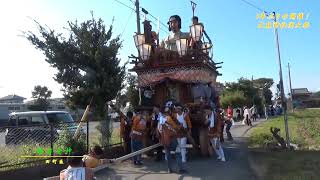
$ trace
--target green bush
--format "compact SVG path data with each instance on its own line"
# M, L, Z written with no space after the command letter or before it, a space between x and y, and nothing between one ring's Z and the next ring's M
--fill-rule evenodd
M307 149L312 146L320 147L320 110L310 110L306 109L304 110L300 110L293 113L288 113L288 122L289 130L290 142L298 145L302 149ZM260 147L264 145L264 143L268 141L268 136L265 135L273 136L270 131L270 127L276 127L281 129L280 136L284 138L286 137L283 116L279 116L277 117L273 117L259 125L259 126L252 129L251 134L249 138L250 146L255 147Z
M277 142L273 137L271 133L268 134L263 132L263 133L256 134L251 136L249 139L249 144L253 146L258 146L256 145L262 146L266 145L270 143L277 143Z
M233 107L241 107L245 104L246 100L245 96L244 98L244 93L241 91L225 91L221 98L221 104L223 108L227 108L228 105L231 105Z
M79 137L75 139L73 138L73 134L71 134L66 128L64 129L63 129L58 139L55 144L55 149L56 151L59 147L60 148L64 150L70 147L72 150L72 152L76 152L75 151L83 154L86 153L86 135L82 133L80 133Z

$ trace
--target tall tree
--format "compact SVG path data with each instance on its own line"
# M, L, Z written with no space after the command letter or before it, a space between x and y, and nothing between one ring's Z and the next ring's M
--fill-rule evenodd
M221 98L221 104L223 108L227 108L229 105L233 107L233 108L240 107L244 106L246 102L246 99L243 92L241 91L235 90L237 91L228 91L224 92Z
M32 98L36 99L35 100L33 104L28 107L30 110L35 111L46 111L49 105L50 105L49 98L51 97L52 93L51 89L50 91L46 86L42 86L38 85L36 86L35 86L33 91L32 92Z
M262 90L262 99L264 104L272 104L272 91L270 89L274 82L272 78L259 78L254 80L253 81L254 87L258 88L261 92Z
M272 102L272 93L270 89L270 87L274 84L273 79L269 78L261 78L253 80L249 80L244 78L240 78L239 80L238 78L238 82L234 82L226 83L226 87L225 92L229 92L229 94L231 93L234 97L233 93L238 91L243 92L243 96L245 97L245 104L249 106L255 104L260 108L262 108L262 104L266 103L267 104L271 104Z
M130 109L132 110L136 108L138 106L139 102L139 91L137 87L137 76L136 76L132 74L128 74L128 76L126 78L127 82L127 86L128 84L126 91L127 89L126 95L130 104Z
M62 84L64 94L70 106L84 108L94 96L92 105L95 116L102 123L101 128L102 134L101 145L105 145L109 144L111 135L110 122L106 115L107 109L107 102L114 99L123 86L123 79L125 76L125 65L119 66L120 60L117 56L118 52L121 47L121 42L118 36L112 39L112 24L107 30L102 19L96 20L92 15L91 19L78 24L78 22L68 22L68 34L64 35L42 25L36 22L40 34L38 35L30 31L24 33L26 37L36 48L41 50L44 54L48 63L58 71L54 78L57 82Z

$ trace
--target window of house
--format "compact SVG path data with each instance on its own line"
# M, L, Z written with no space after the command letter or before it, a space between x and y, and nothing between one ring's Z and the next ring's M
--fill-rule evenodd
M20 110L20 107L15 107L14 110Z
M58 106L58 109L65 109L65 107L63 106Z
M8 110L14 110L14 107L8 107Z

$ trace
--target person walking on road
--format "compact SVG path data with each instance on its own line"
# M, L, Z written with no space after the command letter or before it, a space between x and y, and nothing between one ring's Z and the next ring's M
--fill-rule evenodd
M160 111L160 106L158 105L154 105L153 110L153 112L151 124L151 138L154 144L156 144L160 142L160 134L158 130L160 125L160 119L161 119L163 115ZM155 160L157 161L161 161L163 158L163 152L162 154L163 147L161 146L155 149L157 154Z
M257 109L255 105L253 105L250 109L250 111L252 116L252 120L255 121L256 121L257 117L258 114Z
M131 133L131 146L132 152L134 152L142 149L143 147L143 139L145 134L146 128L146 120L147 112L145 111L144 110L142 115L140 111L137 111L137 115L134 117L133 122ZM133 161L134 165L142 165L142 163L141 154L140 154L133 157Z
M183 169L182 164L182 159L181 152L178 152L177 149L178 142L177 141L177 133L182 126L175 120L171 117L171 111L169 107L164 108L164 112L160 122L159 130L161 134L161 143L163 144L165 152L165 155L167 163L168 173L172 173L171 156L171 151L175 151L176 150L175 156L177 163L178 167L177 172L180 173L184 173L187 171Z
M233 110L231 106L229 104L227 111L226 127L227 140L231 141L232 139L233 141L233 138L230 132L231 126L232 126L233 116Z
M182 163L186 163L186 155L187 151L186 149L187 139L187 135L188 133L191 134L191 129L192 127L190 119L188 114L182 111L182 107L180 105L176 105L175 108L176 114L174 114L174 118L176 118L182 126L181 131L178 132L178 139L177 137L178 144L178 148L180 148L182 159Z
M221 145L220 138L221 127L221 123L223 122L220 112L215 113L210 107L211 106L207 106L205 107L206 123L207 123L209 127L208 132L208 137L210 142L218 157L216 158L219 160L223 162L226 162L225 157L223 149Z
M264 108L265 118L267 121L268 117L268 105L264 104Z
M251 119L251 113L250 109L246 106L244 108L244 120L243 120L248 126L252 126Z
M224 134L225 122L224 118L225 120L224 116L225 118L225 112L223 108L218 109L220 110L220 113L222 118L220 128L221 129L220 134L220 142L223 143L224 143Z

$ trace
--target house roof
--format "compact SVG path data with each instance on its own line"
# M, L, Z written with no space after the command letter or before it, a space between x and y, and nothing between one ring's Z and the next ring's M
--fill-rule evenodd
M297 89L292 89L292 94L311 94L311 92L309 92L307 88L295 88Z
M57 104L55 105L60 104L65 104L65 100L62 98L52 98L54 99L49 99L47 100L51 103L49 104ZM27 101L26 104L34 104L36 100L37 99L34 99Z
M0 100L22 100L26 99L26 98L13 94L14 95L10 95L0 98Z

